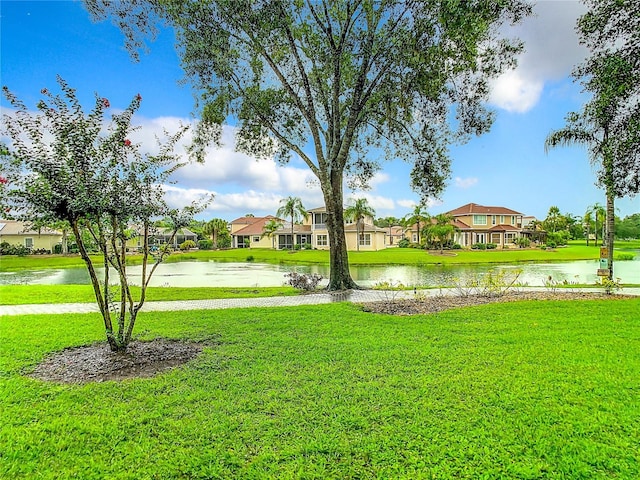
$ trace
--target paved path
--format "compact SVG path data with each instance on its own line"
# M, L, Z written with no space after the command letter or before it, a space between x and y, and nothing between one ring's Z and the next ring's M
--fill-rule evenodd
M395 299L409 299L414 298L414 291L353 290L344 292L328 292L294 296L197 300L177 301L166 301L146 302L141 311L147 312L154 311L211 310L216 309L262 307L277 307L324 304L339 302L365 303L379 301L391 301ZM98 312L97 304L93 303L65 303L57 304L0 305L0 317L5 316L40 314L55 314L88 313ZM417 291L422 295L434 296L439 295L455 295L455 289L430 289ZM640 295L640 288L626 288L619 293L631 295ZM579 291L603 292L602 288L583 288ZM546 291L546 289L530 287L522 290L533 291Z

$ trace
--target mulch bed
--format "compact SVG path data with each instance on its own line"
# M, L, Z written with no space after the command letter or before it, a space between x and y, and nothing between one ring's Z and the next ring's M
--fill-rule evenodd
M447 295L429 296L418 299L386 301L367 303L362 305L363 310L367 312L397 315L409 315L434 313L455 308L459 308L493 303L529 300L568 300L603 299L614 300L631 297L627 295L608 295L604 293L582 292L549 292L509 292L500 296L478 295L452 296Z
M195 358L202 350L203 344L165 339L157 339L150 341L132 341L125 352L112 352L106 342L85 346L65 349L49 356L42 361L29 376L42 380L65 383L76 383L99 382L111 380L118 381L131 378L143 378L150 377L174 367L181 365Z

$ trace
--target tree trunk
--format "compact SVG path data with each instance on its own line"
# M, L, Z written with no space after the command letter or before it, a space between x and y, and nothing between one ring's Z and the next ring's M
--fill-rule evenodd
M613 281L613 261L614 257L613 253L615 232L614 215L615 212L614 207L614 195L607 188L606 209L606 242L608 257L608 271L609 269L608 279Z
M342 182L342 176L340 173L332 172L330 183L323 190L324 199L328 215L327 218L327 228L329 236L330 246L330 277L327 289L332 291L354 289L359 288L350 275L348 255L345 236L343 203ZM321 182L324 188L324 182Z
M102 297L101 287L93 264L82 239L77 221L72 222L72 228L81 257L87 266L97 303L104 322L107 340L112 351L118 351L118 344L113 332L113 328L109 308Z

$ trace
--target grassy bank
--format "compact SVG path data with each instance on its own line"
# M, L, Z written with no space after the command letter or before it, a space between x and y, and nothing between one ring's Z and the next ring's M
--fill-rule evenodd
M417 249L404 249L394 248L373 252L348 252L351 265L418 265L441 264L477 264L539 262L550 262L595 259L599 258L599 247L574 243L569 246L553 250L527 249L494 250L480 251L458 250L448 252L444 255ZM265 249L229 249L231 250L211 251L176 252L167 258L167 262L196 261L256 262L265 263L310 265L316 264L329 265L329 252L320 250L288 251ZM0 271L33 270L48 268L81 267L85 265L78 256L27 256L23 257L3 256L0 260ZM637 248L633 242L619 242L618 246L622 251ZM128 258L131 264L141 263L141 256L133 255Z
M92 285L0 285L0 305L74 303L91 303L96 302ZM166 287L148 287L146 301L166 301L212 299L265 297L298 295L300 291L290 287L194 287L188 288ZM139 297L139 287L131 287L135 299ZM119 298L117 290L114 298Z
M536 302L489 305L409 318L368 314L349 304L289 308L142 314L139 327L146 338L163 337L211 341L199 360L153 379L81 385L55 385L21 376L52 351L104 339L97 315L70 315L64 319L42 316L6 317L0 323L0 398L0 478L146 479L151 478L419 478L462 479L466 478L631 479L640 477L640 404L637 390L640 367L640 299Z

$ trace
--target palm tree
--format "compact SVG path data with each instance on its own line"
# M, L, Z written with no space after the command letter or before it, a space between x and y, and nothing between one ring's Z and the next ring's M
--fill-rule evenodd
M545 230L552 232L556 232L559 228L560 219L561 215L560 210L557 206L550 206L547 216L543 223Z
M438 242L440 246L440 253L443 254L443 243L455 232L455 228L452 222L453 220L453 216L443 213L437 215L434 217L435 223L430 222L426 225L424 230L428 237L432 238Z
M291 229L292 245L291 249L295 248L294 226L295 222L300 221L307 216L308 213L302 203L301 198L290 196L280 200L280 207L277 211L276 215L279 217L291 218Z
M601 228L604 230L605 225L604 220L606 217L606 210L600 203L596 203L593 205L589 206L587 212L589 213L589 217L592 213L594 216L594 224L595 242L595 246L597 246L598 236L598 220L601 219ZM601 245L605 244L604 243L604 235L602 235Z
M203 234L211 236L213 244L213 248L217 248L218 238L219 234L228 230L227 222L223 219L215 218L204 224L202 231Z
M375 211L368 203L367 198L363 198L359 199L356 199L355 202L344 210L344 216L347 221L356 221L357 245L357 249L359 252L360 238L360 226L363 222L364 218L368 216L373 218L375 215Z
M282 222L275 219L272 219L265 223L263 227L263 233L261 234L261 238L266 236L272 239L272 248L276 249L275 248L275 232L283 226Z
M417 243L420 244L422 239L420 238L421 232L421 224L425 224L430 218L428 212L423 210L424 206L422 203L416 205L412 213L409 217L405 217L405 225L410 226L416 224L417 239Z

